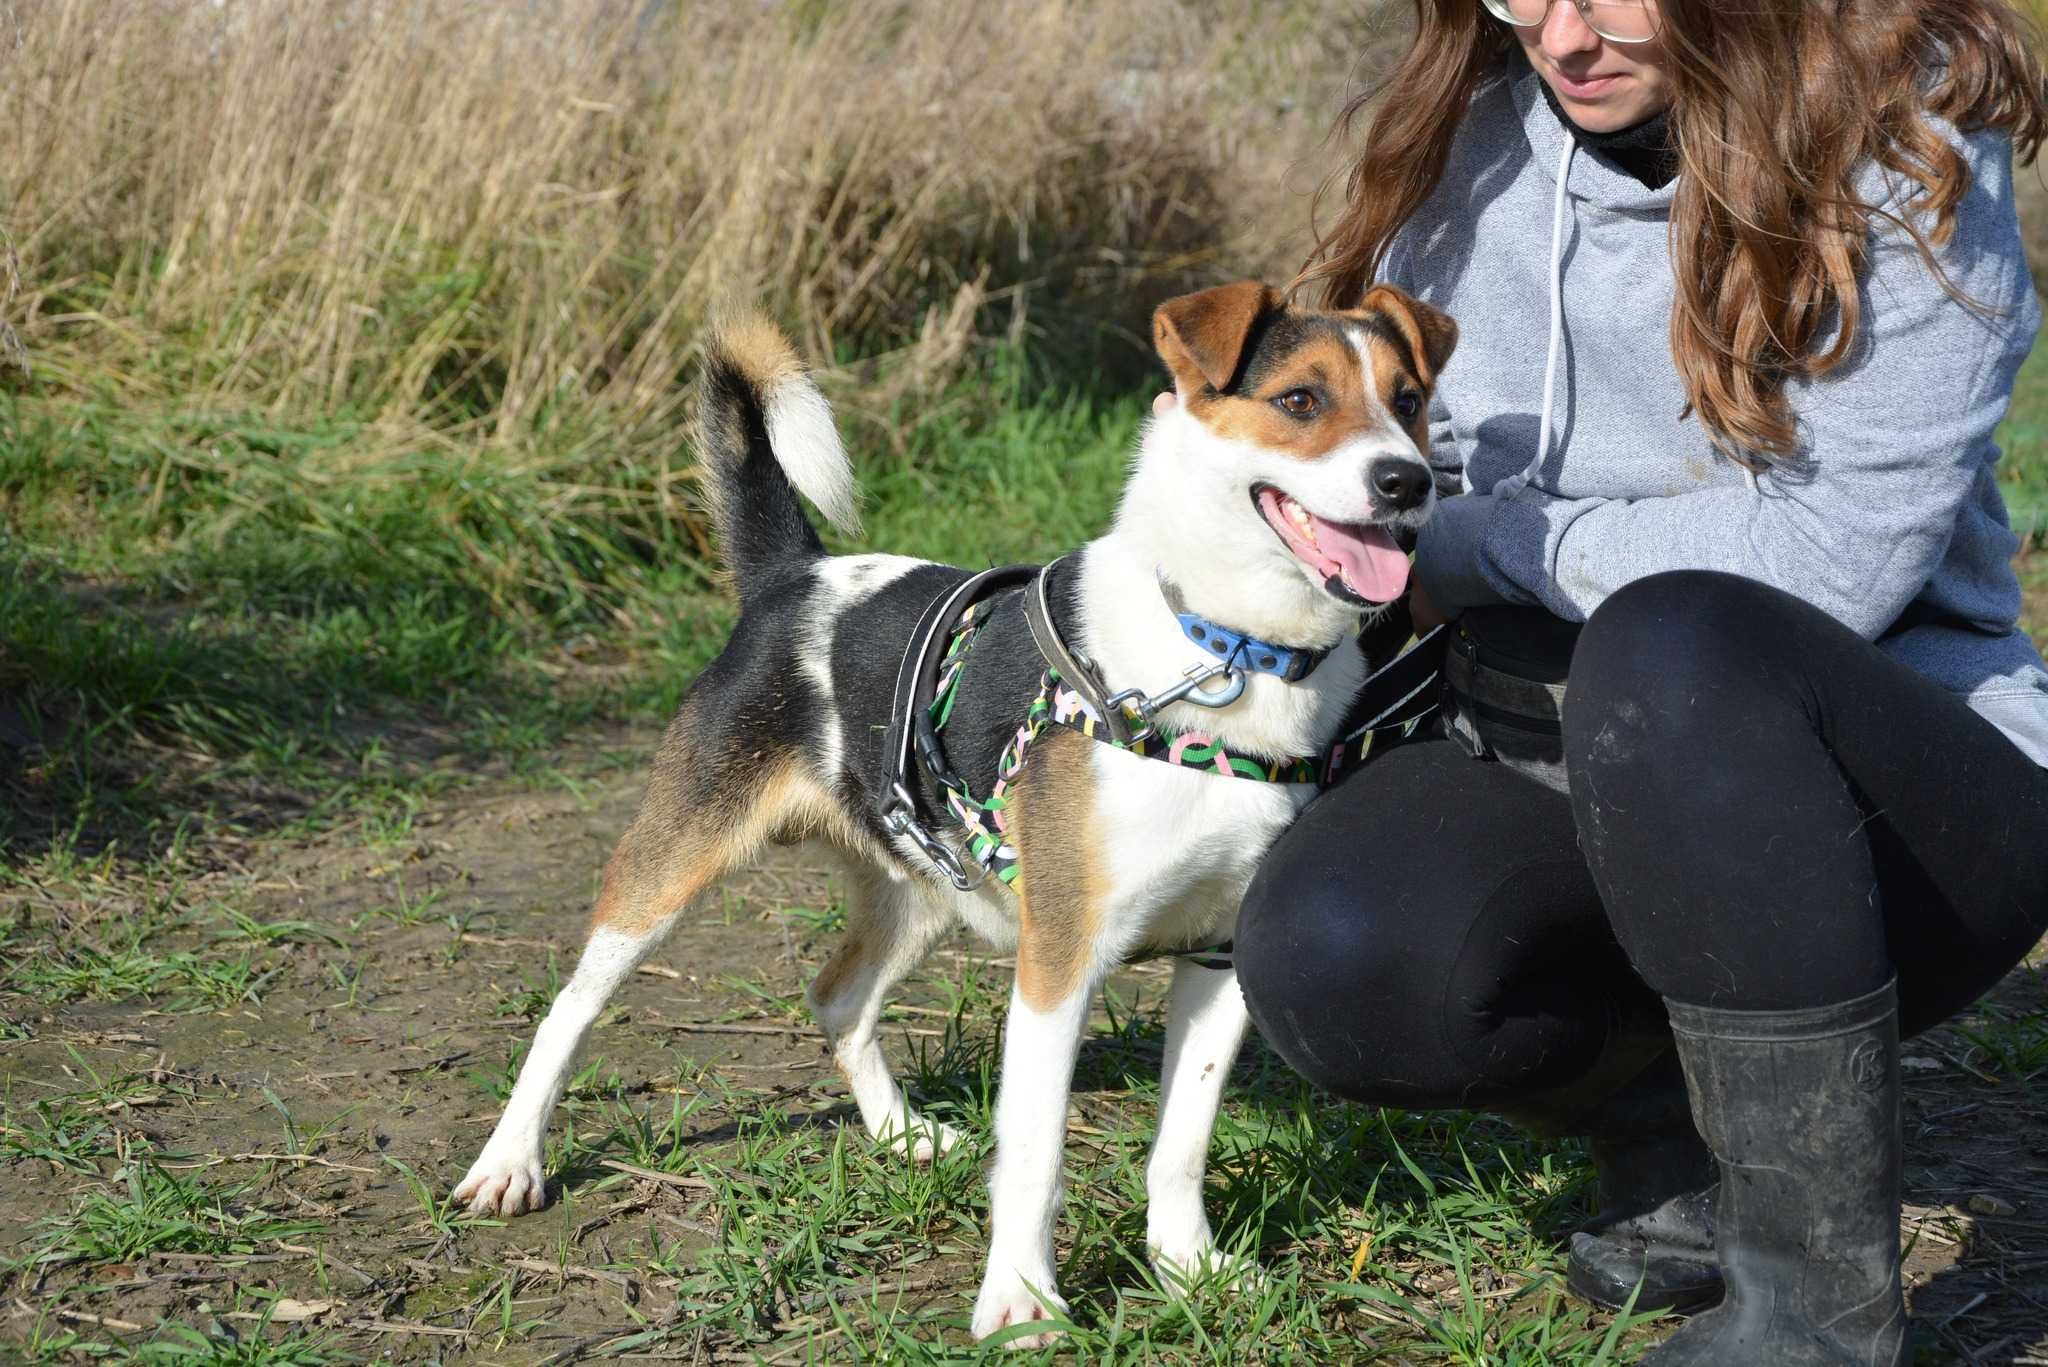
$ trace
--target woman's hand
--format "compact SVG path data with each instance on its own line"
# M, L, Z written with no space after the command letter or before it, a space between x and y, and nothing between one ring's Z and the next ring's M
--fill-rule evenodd
M1153 401L1152 410L1155 416L1164 416L1175 408L1177 401L1177 397L1175 391L1165 391L1158 394Z
M1430 598L1420 581L1411 577L1408 593L1408 600L1411 618L1415 631L1420 634L1443 624L1449 619Z

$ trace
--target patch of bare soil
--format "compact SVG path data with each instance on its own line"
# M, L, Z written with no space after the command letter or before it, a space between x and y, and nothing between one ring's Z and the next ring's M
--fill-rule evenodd
M395 849L294 848L260 871L268 918L309 921L354 944L301 944L256 1007L190 1015L138 1009L135 1003L82 1003L42 1014L33 1040L0 1045L0 1081L14 1098L79 1091L90 1079L140 1075L154 1085L106 1103L122 1132L174 1157L162 1166L217 1181L261 1179L237 1204L320 1223L329 1232L294 1251L257 1256L161 1255L90 1272L17 1277L1 1339L23 1335L60 1289L68 1323L132 1333L166 1319L207 1327L242 1288L268 1288L307 1308L351 1349L415 1361L474 1353L492 1362L543 1358L584 1337L622 1333L651 1289L635 1276L585 1270L611 1262L606 1231L616 1220L661 1221L667 1247L700 1245L715 1232L689 1185L621 1177L615 1190L464 1237L459 1257L433 1228L401 1164L437 1199L462 1175L497 1115L488 1084L504 1086L555 981L573 967L598 872L638 795L637 776L575 791L470 793L416 819L416 838ZM715 1074L751 1102L835 1124L844 1117L844 1090L809 1023L783 1025L738 979L794 995L831 946L797 938L775 908L829 902L821 871L788 853L693 913L620 996L591 1047L634 1093L672 1084L679 1071ZM0 1238L13 1254L38 1220L98 1183L35 1160L0 1165ZM482 1292L499 1289L506 1269L524 1272L513 1293L520 1319L547 1321L529 1345L489 1347L490 1333L469 1329ZM319 1136L310 1161L277 1162L262 1156L295 1150L293 1137ZM730 1138L733 1115L703 1120L696 1143Z
M60 1326L136 1338L166 1319L219 1335L250 1332L262 1291L352 1352L398 1361L561 1361L674 1313L671 1270L614 1266L648 1241L684 1255L718 1237L719 1219L699 1181L588 1164L567 1174L573 1198L517 1221L448 1238L420 1199L445 1195L479 1148L554 980L572 968L599 870L638 795L636 770L552 790L471 789L421 814L404 845L380 848L263 845L269 862L253 870L267 917L311 922L336 937L298 943L257 1006L189 1015L89 1002L40 1013L33 1039L0 1044L0 1085L17 1108L128 1075L138 1080L93 1103L138 1151L146 1140L178 1175L254 1183L235 1202L326 1231L259 1254L150 1254L112 1265L27 1268L5 1278L0 1345ZM1958 1361L2048 1362L2048 1130L2041 1087L2044 987L2037 968L2021 968L1967 1022L1907 1045L1907 1231L1914 1315ZM630 1096L694 1089L717 1100L692 1115L680 1143L722 1153L748 1119L773 1108L797 1124L841 1125L853 1115L819 1038L791 1003L832 947L832 934L780 909L829 906L831 889L803 851L780 851L772 865L695 909L600 1022L592 1048ZM105 1183L35 1156L0 1164L0 1244L11 1258L31 1244L38 1222ZM973 1250L947 1245L920 1268L876 1268L878 1284L900 1288L906 1308L972 1297ZM912 996L891 1032L895 1054L940 1036L943 1012ZM792 1324L814 1307L781 1307Z
M1909 1308L1918 1326L1961 1362L2048 1362L2048 1125L2048 1096L2041 1087L2042 1070L2048 1067L2048 982L2038 949L2031 963L2015 970L1972 1013L1904 1044L1905 1236Z

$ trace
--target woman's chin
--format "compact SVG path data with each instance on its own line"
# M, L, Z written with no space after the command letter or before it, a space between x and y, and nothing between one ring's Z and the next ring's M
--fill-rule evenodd
M1584 132L1598 134L1619 132L1645 122L1662 111L1663 103L1626 77L1615 77L1604 82L1594 83L1583 93L1570 93L1559 84L1553 84L1552 89L1571 121Z

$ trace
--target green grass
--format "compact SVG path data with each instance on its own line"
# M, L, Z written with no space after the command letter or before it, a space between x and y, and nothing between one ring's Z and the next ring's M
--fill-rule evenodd
M213 818L308 829L361 821L374 838L403 841L420 800L466 773L523 762L593 722L660 720L731 622L686 493L672 474L612 465L596 437L521 461L481 461L453 447L397 442L371 425L335 419L297 429L265 415L199 415L53 402L0 396L0 692L21 699L0 721L0 742L26 759L2 839L40 851L71 837L91 850L122 834L138 849L166 843L181 822ZM1107 524L1143 404L1140 394L1107 401L1035 385L1018 358L998 352L978 375L904 423L847 419L870 509L866 544L973 565L1039 557L1082 540ZM2048 528L2048 358L2025 367L2006 428L2002 480L2017 525Z
M2000 472L2001 482L2015 530L2029 539L2048 535L2048 348L2037 347L2020 372L2008 418L1999 435L2005 453Z
M131 1159L110 1188L90 1190L64 1214L46 1220L28 1260L35 1265L70 1262L117 1263L154 1253L245 1254L264 1250L276 1242L318 1234L323 1226L317 1222L284 1218L242 1201L247 1187L209 1184L167 1170L150 1157Z
M1332 1106L1262 1053L1242 1072L1212 1146L1208 1209L1226 1244L1257 1270L1241 1284L1162 1285L1144 1246L1143 1167L1158 1103L1161 1003L1111 1000L1108 1024L1091 1035L1076 1082L1086 1120L1070 1137L1061 1283L1073 1300L1067 1351L1088 1362L1339 1361L1374 1354L1462 1363L1599 1363L1633 1356L1639 1321L1594 1316L1563 1298L1557 1231L1584 1214L1590 1193L1582 1160L1488 1118ZM652 1221L636 1248L614 1244L614 1271L674 1276L678 1316L607 1344L608 1351L670 1349L712 1332L741 1350L773 1355L804 1334L824 1360L956 1361L968 1306L959 1291L935 1301L912 1293L936 1280L969 1287L985 1245L985 1181L1004 978L971 971L954 984L953 1029L906 1077L928 1114L958 1125L966 1141L925 1168L890 1157L838 1114L811 1120L751 1104L710 1072L678 1074L655 1106L623 1094L570 1096L549 1158L575 1218L608 1202L633 1179L606 1173L605 1158L695 1179L718 1236L709 1247L688 1250ZM735 1116L732 1139L710 1148L692 1138L720 1115Z
M74 833L91 849L120 834L148 848L198 812L258 826L317 829L352 820L399 841L420 798L468 773L522 763L588 724L660 720L732 621L684 486L675 475L614 464L597 438L515 460L486 460L447 445L404 444L370 425L335 419L295 431L264 415L188 415L0 396L0 691L21 701L0 723L0 740L27 760L1 838L39 851ZM1076 542L1107 521L1141 403L1057 396L1029 403L1023 366L1002 356L910 423L849 419L871 507L871 544L970 563L1027 557Z
M166 1325L160 1338L135 1347L107 1336L72 1330L46 1320L33 1324L25 1341L11 1346L21 1355L15 1360L25 1365L70 1364L85 1360L138 1367L323 1367L362 1360L329 1347L327 1335L291 1334L276 1340L254 1336L236 1338L210 1337L183 1325Z

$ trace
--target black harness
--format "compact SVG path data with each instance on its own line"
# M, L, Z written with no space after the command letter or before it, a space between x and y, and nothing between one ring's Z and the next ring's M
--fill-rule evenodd
M1327 652L1287 651L1215 626L1187 612L1167 584L1161 585L1186 634L1208 646L1220 658L1188 669L1179 681L1155 695L1134 688L1112 693L1093 662L1067 642L1054 620L1048 582L1056 561L1050 566L1009 565L979 572L935 596L921 613L899 668L883 753L876 812L886 831L909 838L960 892L976 890L989 876L985 848L971 865L931 830L919 800L916 764L946 793L966 797L968 787L949 764L931 708L949 647L977 616L976 606L1014 589L1023 591L1023 613L1046 669L1046 691L1062 686L1080 698L1076 718L1060 721L1102 742L1152 757L1168 758L1155 718L1175 700L1221 708L1241 695L1250 672L1271 672L1291 680L1306 676ZM1339 740L1321 757L1286 762L1298 777L1256 772L1258 765L1218 766L1217 773L1330 786L1338 776L1415 734L1421 721L1436 710L1443 635L1438 627L1367 679L1339 729ZM1211 691L1201 686L1220 675L1225 686ZM1269 652L1264 660L1246 661L1250 650ZM1228 952L1228 945L1183 953Z
M937 838L921 818L912 768L913 749L929 776L943 787L964 789L965 783L951 770L927 709L936 689L938 670L957 618L970 607L1007 589L1044 581L1040 566L1012 565L983 570L935 597L921 613L900 666L882 751L884 770L874 791L880 794L877 815L888 832L909 837L961 892L972 891L983 881L979 874L971 876L952 848Z

